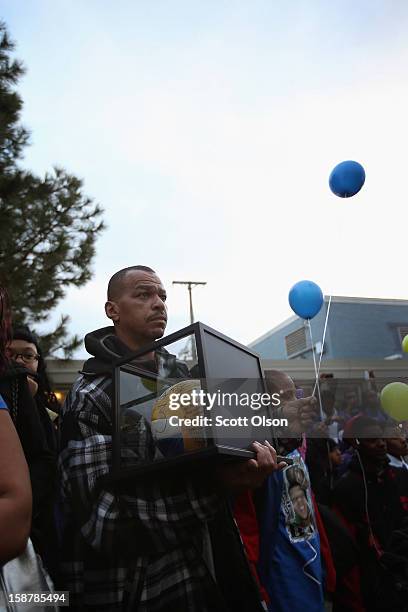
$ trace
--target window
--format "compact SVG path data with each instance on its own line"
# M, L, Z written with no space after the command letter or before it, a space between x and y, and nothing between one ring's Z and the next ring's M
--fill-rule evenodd
M295 331L289 334L285 338L286 352L288 357L292 356L307 349L306 334L305 327L302 327Z

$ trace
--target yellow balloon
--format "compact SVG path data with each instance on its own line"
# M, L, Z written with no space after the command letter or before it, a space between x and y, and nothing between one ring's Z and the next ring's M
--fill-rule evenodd
M144 387L147 389L152 393L156 392L157 390L157 384L156 380L153 380L145 378L141 378L141 381Z
M402 345L403 352L408 353L408 334L403 338Z
M387 384L382 390L380 397L381 405L384 411L395 420L400 421L408 420L408 385L401 382L395 382Z

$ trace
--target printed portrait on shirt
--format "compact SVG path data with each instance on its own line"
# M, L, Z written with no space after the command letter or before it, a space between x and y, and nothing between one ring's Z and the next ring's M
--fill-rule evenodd
M295 542L311 538L316 532L316 528L310 489L310 483L308 475L303 463L299 461L300 462L286 468L283 473L283 491L282 506L285 517L286 530L287 530L290 540Z

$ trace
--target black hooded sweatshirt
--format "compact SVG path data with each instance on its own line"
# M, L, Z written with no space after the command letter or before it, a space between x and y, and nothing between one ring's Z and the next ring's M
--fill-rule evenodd
M212 544L213 558L218 588L218 594L211 609L218 610L240 612L262 612L263 608L258 587L251 573L239 534L228 503L224 503L217 515L208 525ZM84 376L91 379L105 375L110 379L115 364L119 359L132 355L132 351L117 337L113 327L106 327L90 333L85 336L85 345L87 352L94 356L87 360L81 372ZM190 374L186 365L164 349L158 349L155 353L155 360L138 360L139 367L155 373L159 371L161 376L168 378L189 378ZM201 476L211 482L211 476L208 472ZM108 421L112 422L113 410L110 415L106 415ZM111 382L110 395L111 399L113 386ZM183 486L181 481L178 486ZM168 608L164 605L163 610Z
M0 376L0 393L7 403L19 437L29 469L33 497L31 538L35 549L39 553L54 579L55 578L57 549L57 538L53 516L55 499L57 470L55 449L49 446L34 399L31 395L27 382L27 370L19 366L11 366Z

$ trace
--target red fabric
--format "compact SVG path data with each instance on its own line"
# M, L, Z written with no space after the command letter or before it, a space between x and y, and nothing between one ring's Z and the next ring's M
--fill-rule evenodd
M347 610L349 612L366 612L366 609L362 600L360 586L360 582L361 578L360 574L360 570L358 566L354 566L348 573L347 575L342 578L342 584L337 594L338 595L337 600L342 605L341 609Z
M237 497L234 502L233 513L239 529L241 537L243 541L247 556L253 575L260 589L263 600L269 603L269 598L265 590L262 586L259 579L257 571L257 566L259 559L259 529L256 512L251 493L248 491Z
M402 507L405 512L408 512L408 496L400 496L400 499Z
M366 612L366 609L364 605L360 586L361 580L360 569L358 565L356 565L348 572L347 576L343 576L341 585L338 585L336 592L336 601L343 607L341 608L347 610L350 612ZM355 541L356 535L356 527L345 518L338 508L332 508L341 520Z
M326 590L330 593L334 593L336 586L336 572L331 551L329 542L325 528L319 512L317 504L313 492L312 496L317 526L320 538L320 550L326 571Z

